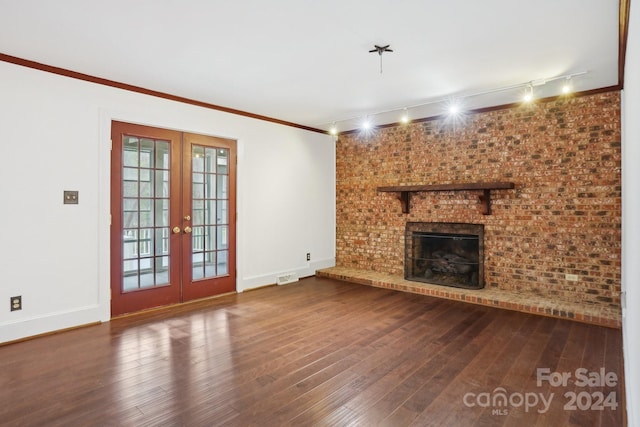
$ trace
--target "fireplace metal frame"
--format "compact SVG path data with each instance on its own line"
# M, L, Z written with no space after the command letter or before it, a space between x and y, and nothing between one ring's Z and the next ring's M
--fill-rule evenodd
M405 229L405 248L404 271L405 280L408 280L432 284L470 289L480 289L484 288L484 225L480 224L460 223L424 222L407 222ZM457 234L467 236L478 236L478 272L477 285L469 284L463 284L438 279L416 277L412 275L412 263L416 258L412 251L414 251L412 237L414 232L441 234Z

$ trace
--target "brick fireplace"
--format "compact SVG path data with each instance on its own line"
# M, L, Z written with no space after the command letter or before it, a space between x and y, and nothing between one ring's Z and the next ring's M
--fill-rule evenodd
M369 276L379 275L394 283L394 288L429 289L424 293L431 293L430 283L405 282L405 227L408 222L482 224L484 232L484 289L470 291L477 299L505 295L519 302L515 306L534 312L542 305L546 311L565 317L579 317L582 313L604 312L619 319L621 263L621 155L620 92L613 91L586 96L554 99L528 106L519 106L466 115L462 122L453 123L444 118L435 118L376 129L367 135L355 132L340 135L336 147L336 269ZM403 193L377 191L384 186L433 186L447 190L446 186L479 182L511 182L514 188L491 190L490 215L482 201L483 193L472 188L455 191L429 191L412 193L409 198ZM432 292L457 292L465 299L468 291L451 289Z

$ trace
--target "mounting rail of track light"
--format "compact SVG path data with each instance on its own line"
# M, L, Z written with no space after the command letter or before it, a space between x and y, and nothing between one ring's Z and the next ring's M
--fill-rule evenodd
M525 89L523 97L523 102L531 102L534 98L534 88L559 80L565 80L561 89L561 94L569 94L572 90L572 78L587 74L587 70L543 79L539 79L489 90L466 94L454 95L443 97L426 102L417 104L384 110L343 119L339 119L331 121L329 132L335 136L338 132L338 124L342 122L348 122L360 119L366 117L365 123L372 127L372 118L379 115L397 112L401 113L400 123L409 123L409 110L440 103L448 105L449 114L460 113L459 106L451 104L452 99L460 101L461 100L499 92L503 92L523 88ZM377 46L370 52L375 52L379 49L388 49L389 46Z

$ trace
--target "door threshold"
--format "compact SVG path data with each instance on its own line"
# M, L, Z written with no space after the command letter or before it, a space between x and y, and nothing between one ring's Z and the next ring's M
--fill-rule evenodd
M237 291L233 291L231 292L223 293L206 297L178 303L154 307L133 312L123 314L111 317L110 320L115 320L137 316L139 315L150 314L166 311L170 311L174 310L178 308L192 308L188 307L199 303L204 303L214 299L217 299L221 297L237 294Z

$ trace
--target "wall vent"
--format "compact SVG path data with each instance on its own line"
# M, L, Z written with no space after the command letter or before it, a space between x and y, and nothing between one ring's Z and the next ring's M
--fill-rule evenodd
M278 285L282 285L291 283L296 282L299 280L298 275L295 273L285 273L287 274L282 274L277 276L276 279L276 284Z

